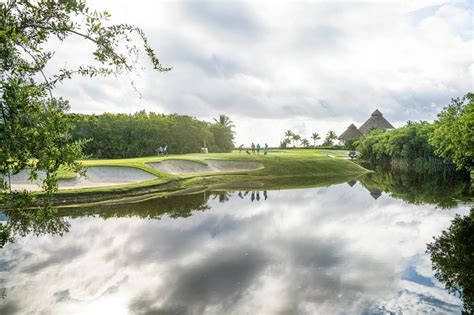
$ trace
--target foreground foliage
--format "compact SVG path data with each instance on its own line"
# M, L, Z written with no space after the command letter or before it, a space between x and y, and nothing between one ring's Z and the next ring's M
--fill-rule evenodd
M3 180L7 176L26 168L32 168L32 178L36 177L39 170L46 173L43 188L49 195L56 190L56 178L59 167L64 167L77 171L80 165L75 161L81 157L81 142L71 138L70 133L73 126L65 113L69 108L67 101L53 96L53 91L57 84L76 75L92 77L100 75L116 75L135 70L139 48L133 44L135 37L142 42L144 51L157 71L167 71L171 68L162 67L141 29L127 24L107 25L109 13L90 10L83 1L77 0L52 1L46 0L29 1L24 0L11 0L0 3L0 134L0 192L8 191L8 182ZM44 70L55 52L47 50L48 41L52 39L63 41L70 36L77 37L93 44L96 48L92 53L97 64L82 65L75 69L63 68L51 76L47 76Z
M452 100L451 104L447 107L439 114L437 119L434 124L434 129L430 136L430 142L436 149L436 153L442 157L449 159L456 165L458 169L462 169L473 170L474 166L474 93L469 93L462 98L457 98Z
M451 223L450 227L439 236L434 238L434 242L427 245L427 251L431 256L432 263L436 278L443 283L444 283L449 291L460 296L463 301L464 312L471 315L474 310L474 213L474 209L471 209L470 214L463 217L457 214Z

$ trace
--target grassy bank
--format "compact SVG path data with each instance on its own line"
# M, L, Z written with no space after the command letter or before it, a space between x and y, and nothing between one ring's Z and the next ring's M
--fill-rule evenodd
M236 151L232 153L196 154L171 155L164 157L157 156L127 159L97 160L85 160L80 162L84 167L99 166L124 166L137 168L158 176L154 180L107 187L97 187L93 188L60 190L56 195L61 199L68 199L72 200L86 198L90 200L99 200L106 196L121 195L139 195L152 192L169 194L174 192L197 191L201 189L226 189L248 187L266 189L278 189L325 186L346 181L366 173L366 169L350 161L344 159L327 157L329 150L278 150L270 151L268 155L249 155L243 152L240 154ZM207 173L175 175L159 171L145 163L162 161L166 159L172 159L189 160L206 165L206 159L214 159L261 162L265 168L255 171L246 171L227 173ZM61 172L59 178L65 178L75 177L69 172Z

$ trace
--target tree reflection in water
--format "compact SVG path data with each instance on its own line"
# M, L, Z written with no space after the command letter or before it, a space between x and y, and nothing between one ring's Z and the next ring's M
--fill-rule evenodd
M364 175L359 180L363 187L367 189L374 199L379 198L382 192L388 193L391 197L403 200L411 204L431 204L443 209L456 207L460 203L470 203L473 199L472 184L461 174L452 173L448 176L441 172L428 173L391 171L378 167L375 172ZM468 216L462 217L458 215L454 218L450 227L439 236L434 238L434 242L427 245L427 253L431 254L432 267L435 272L435 277L446 286L449 291L460 297L463 301L465 313L470 315L474 310L474 207ZM354 181L347 183L352 187L356 185Z
M3 214L8 218L5 224L0 224L0 249L7 243L14 241L14 237L22 237L28 234L38 236L47 234L54 235L62 235L69 231L70 224L66 218L71 218L97 215L105 219L112 217L137 217L145 219L159 219L164 215L174 218L183 218L191 216L193 211L205 211L210 209L208 203L210 199L217 200L221 203L228 202L231 198L234 192L224 191L206 191L201 193L152 198L135 203L126 203L91 206L85 206L74 208L59 208L51 206L46 206L35 208L16 207L11 209L2 210ZM252 200L260 201L260 192L252 191ZM243 199L249 193L247 190L243 196L241 191L237 194ZM265 190L263 193L265 200L269 197Z
M35 208L18 208L3 210L4 215L8 216L8 221L4 224L1 225L0 234L0 249L8 242L13 242L15 237L22 237L31 234L37 236L48 234L61 236L69 231L70 223L64 218L58 215L58 209L49 205Z
M403 200L411 204L421 205L422 204L431 204L441 208L449 208L456 207L460 201L472 201L472 189L468 178L463 174L453 173L448 175L442 172L422 173L413 171L409 172L397 171L392 171L382 168L376 168L375 172L369 173L359 178L360 183L366 188L374 199L378 199L383 192L390 194L391 197ZM351 187L355 185L354 181L347 182Z
M427 245L427 251L431 256L433 270L435 271L435 277L444 284L449 291L460 297L463 301L464 313L471 314L474 310L474 208L472 208L469 215L463 217L456 215L448 229L442 232L440 236L434 238L434 242Z
M213 198L214 200L218 199L220 203L223 203L229 201L233 194L231 193L233 192L223 191L221 192L216 192L212 195L214 196Z

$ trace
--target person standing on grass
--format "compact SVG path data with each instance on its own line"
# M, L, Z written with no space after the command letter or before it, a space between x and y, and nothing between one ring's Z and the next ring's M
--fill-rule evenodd
M251 146L252 154L255 154L255 144L252 142Z
M241 144L239 147L239 155L243 149L244 144Z
M265 143L264 150L264 155L267 155L268 153L268 145L269 144Z
M261 149L260 144L257 144L256 149L257 147L257 152L258 156L260 152L260 147Z
M168 147L166 144L163 150L163 155L168 155Z
M163 149L160 145L160 147L159 147L154 151L160 156L161 156L163 151Z

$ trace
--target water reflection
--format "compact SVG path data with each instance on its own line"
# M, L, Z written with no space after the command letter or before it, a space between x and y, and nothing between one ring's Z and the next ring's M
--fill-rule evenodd
M228 202L235 192L221 191L205 191L200 193L179 195L157 198L149 198L140 202L132 203L115 203L97 206L65 207L60 208L51 206L47 206L36 208L25 208L19 207L11 209L6 209L1 212L4 218L5 223L0 225L0 250L6 243L14 241L15 238L22 237L31 234L38 236L47 234L52 235L62 235L69 231L70 224L65 217L71 218L89 216L99 216L103 218L118 217L137 217L145 219L159 219L164 215L174 218L183 218L191 216L194 211L205 211L210 209L208 202L215 199L221 203ZM268 200L268 191L239 191L238 194L243 200L250 193L249 202L260 201L262 196L262 200Z
M459 202L472 202L473 195L472 188L468 178L461 174L429 173L407 172L398 171L396 172L381 168L377 168L375 172L367 174L359 178L360 183L366 188L374 199L378 199L384 192L388 193L391 197L400 199L414 205L429 204L435 205L441 208L447 208L456 207ZM353 181L348 184L352 186L356 183Z
M313 313L328 314L352 313L379 314L384 312L403 313L460 313L461 301L448 293L432 273L430 257L425 254L426 244L448 226L456 213L466 214L470 208L457 203L465 197L465 189L445 189L451 196L439 199L432 188L414 202L408 188L410 180L400 181L406 186L394 185L392 176L370 174L370 178L326 188L273 191L252 190L207 192L163 198L150 198L141 202L59 209L54 217L38 214L30 217L68 223L68 232L58 236L53 228L57 223L39 224L21 217L14 220L24 223L19 231L26 231L16 241L5 246L0 255L0 286L7 298L0 302L0 314L23 313L149 313L198 314L202 313L303 314ZM368 188L381 190L375 201ZM448 205L452 210L438 210L431 205ZM12 222L15 214L7 213ZM41 226L46 233L39 233Z
M268 193L265 189L263 192L259 191L251 191L250 198L251 203L252 202L257 201L257 202L261 200L260 194L262 194L262 198L265 198L262 200L267 200L268 198ZM239 190L238 195L240 198L241 199L246 199L246 197L249 193L250 191L244 191L246 192L240 191Z
M434 271L436 271L435 276L438 280L445 284L448 290L461 297L463 301L464 311L468 314L474 313L474 209L473 207L468 215L464 216L456 215L456 216L447 230L443 231L441 235L437 236L434 241L428 245L427 251L431 256Z

